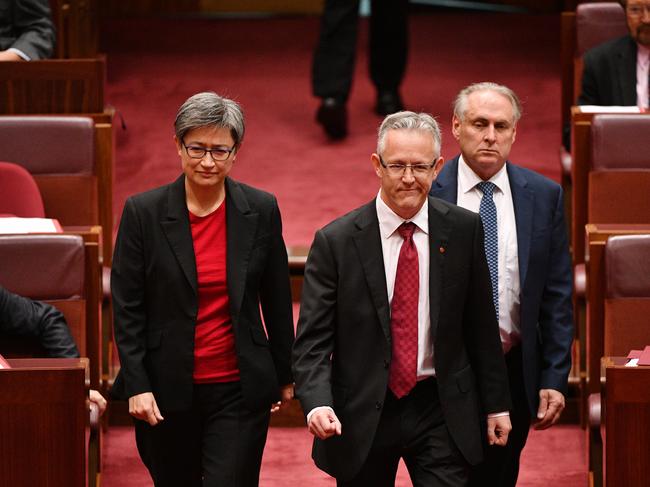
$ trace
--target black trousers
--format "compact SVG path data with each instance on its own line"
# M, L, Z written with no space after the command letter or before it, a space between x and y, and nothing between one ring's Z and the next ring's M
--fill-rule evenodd
M326 0L322 17L320 36L314 57L312 73L313 93L319 97L334 97L343 103L348 99L354 70L358 23L359 0ZM401 83L406 68L408 38L407 19L408 0L372 0L372 14L370 20L369 60L371 78L378 91L396 91Z
M431 378L419 382L410 394L398 400L389 390L387 394L384 407L369 455L359 473L349 482L337 481L337 487L393 487L400 458L404 459L414 487L466 486L469 473L469 466L451 438L444 421L435 379Z
M141 458L148 469L156 487L257 487L263 451L265 445L270 414L269 410L249 411L244 406L239 381L229 383L195 385L192 410L182 412L161 412L165 420L153 427L144 421L135 420L136 442Z
M490 479L490 485L497 487L512 487L516 486L519 470L521 453L526 443L531 423L531 417L524 386L521 347L517 346L508 352L505 356L513 408L510 412L510 417L512 428L506 447L494 446L486 446L485 461L473 469L470 476L470 486L475 487L481 487L486 485L486 479Z

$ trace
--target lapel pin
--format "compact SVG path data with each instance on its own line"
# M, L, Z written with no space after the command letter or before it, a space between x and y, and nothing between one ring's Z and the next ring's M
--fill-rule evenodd
M445 247L441 246L440 248L439 246L439 251L441 254L445 253L445 249L446 251Z

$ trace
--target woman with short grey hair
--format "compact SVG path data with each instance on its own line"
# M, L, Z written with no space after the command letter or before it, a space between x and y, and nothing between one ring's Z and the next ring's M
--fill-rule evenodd
M112 391L119 397L129 400L129 413L135 418L136 440L140 455L157 486L257 487L270 413L277 410L293 397L290 353L293 340L293 323L287 257L278 205L274 196L229 178L244 137L245 126L242 108L234 101L209 92L195 94L180 107L174 125L174 139L183 174L170 184L130 197L125 205L115 247L111 280L115 320L115 335L122 366Z

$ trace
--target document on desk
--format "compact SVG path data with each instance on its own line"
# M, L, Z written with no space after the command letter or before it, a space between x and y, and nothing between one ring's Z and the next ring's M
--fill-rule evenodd
M31 218L9 217L0 217L0 234L18 234L41 233L62 233L62 228L58 220L46 218Z
M650 346L645 346L644 350L631 350L627 357L628 361L625 365L628 367L645 366L650 366Z
M0 357L0 369L10 369L11 367L10 365L1 354Z

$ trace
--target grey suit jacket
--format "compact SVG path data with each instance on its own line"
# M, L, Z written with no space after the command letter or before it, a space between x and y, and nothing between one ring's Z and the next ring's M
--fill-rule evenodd
M19 50L32 60L44 59L52 56L55 42L55 30L52 22L49 4L49 0L0 0L0 50L6 50L12 48Z

